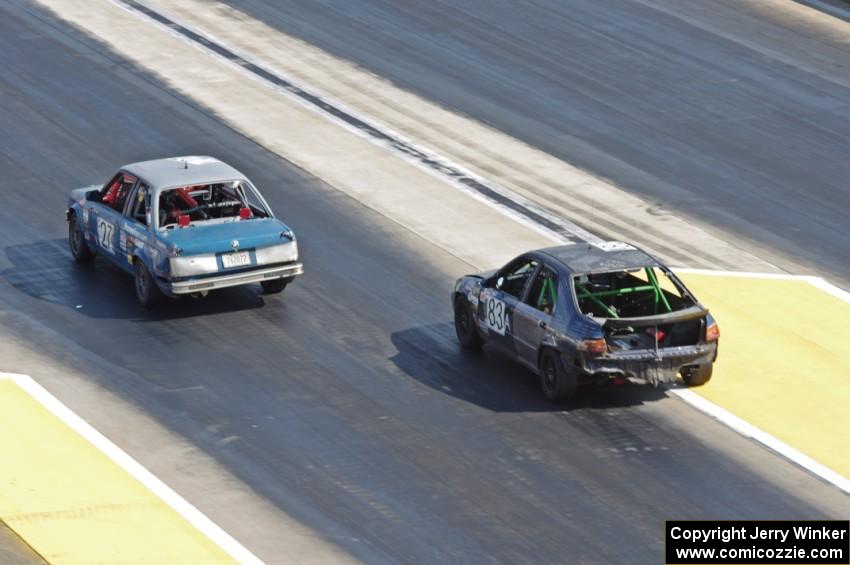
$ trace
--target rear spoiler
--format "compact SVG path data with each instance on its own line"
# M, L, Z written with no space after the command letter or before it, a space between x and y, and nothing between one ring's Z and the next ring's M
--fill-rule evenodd
M699 304L691 307L678 311L651 316L631 318L605 318L604 321L596 319L603 327L608 328L643 327L654 326L685 321L707 316L710 312Z

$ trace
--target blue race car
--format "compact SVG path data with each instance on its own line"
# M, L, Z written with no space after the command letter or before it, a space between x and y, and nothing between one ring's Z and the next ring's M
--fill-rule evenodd
M457 338L464 348L479 348L484 344L503 351L538 374L544 396L553 401L571 399L580 385L629 382L657 384L673 382L679 375L688 386L702 385L709 381L717 354L719 331L715 320L671 270L651 255L631 245L619 242L597 244L575 244L533 251L522 255L497 271L465 276L457 280L452 294Z
M303 271L294 234L284 223L275 218L267 203L246 177L234 168L212 157L188 156L140 162L124 166L102 187L95 185L71 191L66 213L69 229L69 246L75 262L88 262L99 254L135 276L135 292L142 306L151 307L163 296L206 295L210 290L259 282L265 293L279 293Z

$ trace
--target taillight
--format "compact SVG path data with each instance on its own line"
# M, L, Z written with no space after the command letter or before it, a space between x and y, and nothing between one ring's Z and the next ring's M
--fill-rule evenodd
M589 353L594 354L602 354L607 352L607 342L603 337L598 339L588 339L582 340L581 345L581 349Z
M716 322L709 325L706 329L706 333L705 342L712 342L718 340L720 335L719 328Z
M649 336L654 337L655 341L660 343L664 338L666 336L665 332L661 330L654 327L646 328L646 332Z

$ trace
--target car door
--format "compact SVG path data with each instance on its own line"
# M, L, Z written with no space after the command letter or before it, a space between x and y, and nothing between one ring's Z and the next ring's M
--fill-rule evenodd
M98 253L123 267L126 260L119 244L119 236L121 223L124 217L124 211L136 183L137 179L131 175L122 172L117 174L101 191L100 200L87 202L88 217L88 228L94 238Z
M136 186L131 195L125 208L125 212L119 227L118 245L122 260L121 261L122 267L129 271L133 269L133 259L136 255L143 260L150 271L153 272L152 265L148 264L148 233L149 235L148 223L151 219L151 202L150 189L145 183L140 181Z
M525 364L533 368L537 367L537 356L539 348L544 339L547 331L551 326L558 297L558 277L556 271L544 264L537 271L522 300L515 308L513 317L514 329L514 339L518 358Z
M526 257L520 257L509 264L492 278L493 286L488 286L483 289L480 295L479 319L480 324L488 333L488 342L497 346L512 354L516 354L514 339L513 314L515 307L519 303L529 281L539 265L537 260Z

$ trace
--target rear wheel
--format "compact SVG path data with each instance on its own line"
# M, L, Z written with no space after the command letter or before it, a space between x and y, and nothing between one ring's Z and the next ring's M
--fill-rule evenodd
M574 399L576 395L578 382L577 374L573 371L568 371L564 366L559 355L556 351L549 349L545 349L541 355L540 360L540 374L541 388L545 397L549 400L555 402L560 402Z
M144 308L150 308L160 301L162 294L143 262L138 259L134 263L134 278L136 294L139 302Z
M711 379L714 364L710 363L705 364L687 367L682 372L682 377L687 386L698 386L703 385Z
M264 294L274 294L282 292L286 288L288 281L282 278L270 280L260 282Z
M461 296L455 300L454 309L454 320L457 337L462 347L470 349L481 349L483 342L475 324L471 306L465 297Z
M68 222L69 230L68 234L69 242L69 247L74 261L79 263L90 262L94 257L94 255L84 240L83 234L78 222L75 214L72 214Z

